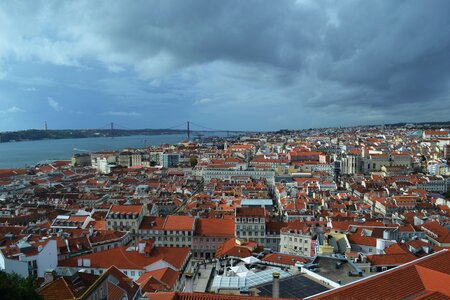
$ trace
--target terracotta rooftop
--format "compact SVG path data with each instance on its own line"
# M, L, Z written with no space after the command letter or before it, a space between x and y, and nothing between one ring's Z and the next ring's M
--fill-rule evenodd
M196 234L197 236L214 237L225 237L230 238L234 237L235 225L235 221L230 219L223 219L209 218L207 219L198 219L197 223Z
M215 256L218 257L229 256L242 257L246 257L251 256L253 252L257 250L257 243L249 241L247 242L243 242L235 238L231 238L218 246Z
M305 258L300 256L284 254L280 253L270 253L265 256L262 260L262 261L272 263L294 266L297 261L303 263L307 263L311 261L311 260Z
M126 294L124 290L123 290L119 287L108 281L107 284L107 292L108 294L107 299L114 300L119 300L126 299Z
M118 247L102 251L83 255L70 258L59 262L59 266L76 267L78 266L78 259L85 258L89 258L91 268L101 268L106 269L112 266L116 266L117 268L122 270L135 269L144 269L145 267L161 260L166 262L178 269L181 268L186 258L189 254L190 248L163 247L154 247L149 257L136 251L127 251L127 247Z
M135 213L139 214L141 211L143 207L143 205L113 205L111 208L110 213Z
M240 208L236 208L236 216L239 217L265 217L265 209L261 207L238 207Z
M172 292L166 292L162 293L148 293L144 295L146 297L151 300L272 300L275 298L269 297L261 297L249 296L233 295L221 294L199 293ZM287 298L277 298L282 300Z
M168 215L164 223L163 228L164 230L181 231L189 231L194 230L194 225L195 221L194 217L186 216Z
M163 217L155 216L144 216L141 222L139 229L148 230L162 230L163 228L164 223L165 219Z
M369 255L368 254L367 259L371 264L373 266L398 266L412 261L416 259L416 258L413 254L409 253L396 253L394 254L385 254Z
M138 278L137 283L141 286L141 290L145 291L149 291L151 290L156 291L171 290L175 285L180 273L168 267L161 269L155 270L145 273Z
M87 291L90 287L99 277L98 275L94 275L92 274L79 272L74 278L70 280L63 277L61 277L53 281L38 289L37 290L38 294L47 300L75 299L83 294Z
M444 282L450 282L450 251L445 250L436 253L389 270L320 294L306 298L307 299L448 299L450 296L450 285Z
M426 230L426 233L430 232L430 235L436 240L441 243L450 243L450 230L444 227L437 222L435 221L431 221L433 222L429 222L422 225L422 228Z

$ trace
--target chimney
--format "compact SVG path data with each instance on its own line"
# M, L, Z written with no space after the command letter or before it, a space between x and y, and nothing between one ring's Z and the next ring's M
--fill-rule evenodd
M69 244L69 243L68 239L64 238L64 241L66 245L67 250L70 254L71 250Z
M150 239L146 241L144 251L145 256L150 256L151 252L152 252L154 244L154 240L152 239Z
M193 273L187 272L185 274L185 285L184 292L189 293L193 293Z
M217 259L216 264L216 274L219 275L221 267L220 261L221 260Z
M145 241L141 241L143 240L139 241L138 246L138 251L140 254L144 254L145 245L146 245Z
M272 297L275 298L279 298L280 294L280 287L279 283L280 273L276 272L274 272L273 274L272 272L273 280Z
M55 279L55 271L51 269L46 269L44 275L44 283L41 285L43 286L48 284L49 283L54 281Z

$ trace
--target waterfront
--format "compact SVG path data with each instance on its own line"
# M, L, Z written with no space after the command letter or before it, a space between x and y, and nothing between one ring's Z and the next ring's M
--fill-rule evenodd
M147 135L115 137L115 138L106 137L73 139L47 140L30 141L3 143L0 143L0 168L22 168L26 166L31 166L43 161L52 160L69 160L74 153L101 151L120 150L126 148L138 148L147 145L174 144L186 139L186 135L177 134L173 135Z

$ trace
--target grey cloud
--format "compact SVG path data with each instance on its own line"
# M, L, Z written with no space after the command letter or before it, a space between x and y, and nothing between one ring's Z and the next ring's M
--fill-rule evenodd
M105 112L104 115L112 116L127 117L136 117L141 116L141 114L136 112L117 111L116 111L108 111L110 112Z
M78 67L93 59L104 64L106 69L115 73L132 68L141 79L148 81L154 102L184 98L195 99L213 98L222 100L209 102L208 106L242 103L246 101L269 107L278 103L287 103L311 112L318 110L330 114L334 111L344 112L351 107L367 114L391 117L391 112L405 109L405 105L418 108L409 113L419 113L423 103L439 103L449 106L450 72L450 2L445 0L415 1L206 1L134 1L132 6L128 1L107 1L43 2L39 5L0 5L1 24L10 26L0 30L14 41L13 46L0 43L0 53L9 53L22 60L38 57L41 61ZM141 88L134 94L140 102L148 101L148 90ZM25 25L24 30L18 25L29 19L38 26ZM170 80L180 85L170 85L171 91L162 90ZM121 92L109 87L119 97ZM151 89L162 89L156 92Z
M48 104L54 111L58 112L62 111L63 108L62 107L59 102L58 102L51 97L47 97L47 100Z

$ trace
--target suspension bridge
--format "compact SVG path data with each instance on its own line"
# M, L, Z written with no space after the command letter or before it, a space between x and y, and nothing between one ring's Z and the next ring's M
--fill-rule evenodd
M154 129L152 130L167 131L177 131L186 134L188 140L195 136L200 138L206 135L220 134L224 134L228 137L239 135L261 133L264 131L256 131L234 130L218 129L212 128L195 123L191 121L186 121L181 123L167 128ZM125 130L132 131L134 130L139 131L143 131L147 129L135 129L124 126L114 122L112 122L97 129L101 130L109 130L109 134L112 138L117 135L117 131L121 130Z

